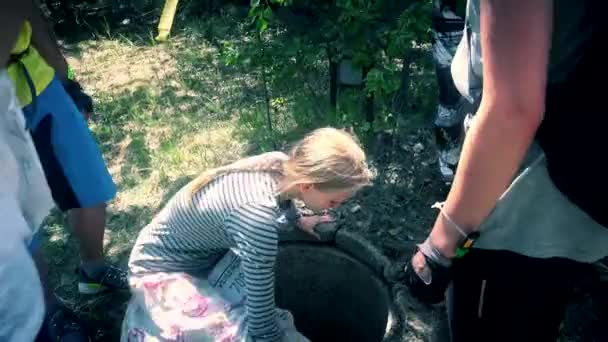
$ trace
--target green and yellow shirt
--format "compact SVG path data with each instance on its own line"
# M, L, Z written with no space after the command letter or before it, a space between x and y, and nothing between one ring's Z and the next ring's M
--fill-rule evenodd
M11 58L18 58L23 64L28 72L35 87L35 93L37 97L50 83L53 80L55 72L53 68L49 66L39 53L31 44L32 28L29 22L25 21L11 53ZM17 97L22 107L26 106L32 102L32 91L29 86L26 76L21 66L17 62L13 62L8 65L7 71L14 84Z

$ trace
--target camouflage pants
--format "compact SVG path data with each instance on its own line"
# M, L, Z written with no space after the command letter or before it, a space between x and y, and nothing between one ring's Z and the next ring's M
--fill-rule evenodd
M464 23L463 17L456 14L453 8L447 5L447 1L438 0L434 2L433 19L433 60L435 65L439 94L434 122L435 137L438 149L438 159L440 172L445 181L451 181L456 166L458 162L463 135L463 121L468 113L473 113L475 108L462 97L455 87L450 70L451 63L457 47L463 35Z

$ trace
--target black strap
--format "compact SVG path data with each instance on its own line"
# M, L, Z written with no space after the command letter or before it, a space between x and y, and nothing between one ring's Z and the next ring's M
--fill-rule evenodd
M36 113L37 99L37 93L35 85L27 68L21 59L30 52L29 48L18 54L11 54L9 58L9 65L14 64L18 65L22 71L25 77L27 83L30 90L31 98L31 105L32 113Z

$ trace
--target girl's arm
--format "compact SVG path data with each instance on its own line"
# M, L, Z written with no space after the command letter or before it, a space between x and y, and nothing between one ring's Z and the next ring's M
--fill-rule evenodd
M530 1L526 0L487 0L480 3L481 40L483 67L483 97L474 122L465 140L458 169L450 192L445 203L444 211L466 231L474 231L490 213L500 196L508 187L532 142L543 118L549 54L552 29L553 6L551 0ZM440 214L431 233L431 241L445 256L453 257L460 236Z
M226 222L227 229L237 245L238 254L241 260L241 268L244 274L246 286L246 304L248 316L248 334L253 337L256 342L280 341L281 333L278 326L274 294L274 283L275 279L274 270L275 261L278 250L277 215L274 208L259 205L249 204L242 206L229 217Z

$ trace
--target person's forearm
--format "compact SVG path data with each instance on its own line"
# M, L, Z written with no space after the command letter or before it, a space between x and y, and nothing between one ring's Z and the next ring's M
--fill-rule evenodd
M26 18L30 8L28 1L16 1L0 0L0 21L2 28L2 36L0 39L0 69L4 68L9 61L10 53L13 48L22 25Z
M532 109L520 109L512 107L487 105L482 102L474 123L466 137L458 168L453 185L445 203L444 212L467 233L475 230L491 212L499 198L510 184L533 141L537 129L542 119L542 113L531 113ZM457 232L443 216L439 216L431 234L431 240L448 256L454 256L454 243L459 237Z
M68 64L59 46L52 30L43 15L37 0L32 7L30 19L32 27L32 43L36 48L40 54L51 67L55 70L56 74L62 81L66 81L68 76Z

